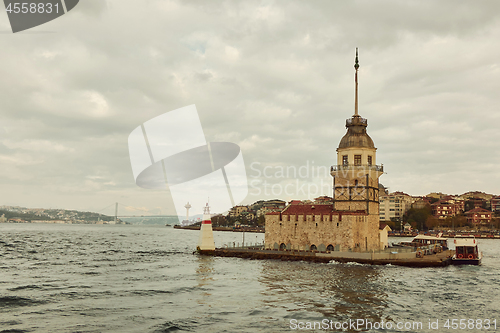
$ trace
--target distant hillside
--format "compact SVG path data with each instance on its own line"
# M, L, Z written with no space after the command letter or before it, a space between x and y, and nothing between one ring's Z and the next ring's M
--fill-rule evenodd
M54 218L47 216L43 215L43 216L32 214L34 213L29 213L15 212L7 210L0 210L0 216L4 215L6 219L15 218L20 218L27 221L36 220L40 220L42 216L44 220L58 220L58 218Z
M50 209L33 209L21 207L17 207L14 209L0 209L0 216L5 215L5 218L9 219L14 218L19 218L23 220L31 222L33 220L66 220L80 223L84 221L93 223L99 220L104 221L110 221L114 220L114 217L91 212L83 212L72 210Z
M489 194L484 192L476 191L471 191L458 195L451 195L460 199L465 200L472 198L480 198L485 200L489 200L492 198L498 196L494 194ZM430 197L440 199L446 196L448 196L451 194L447 194L439 192L438 193L434 192L426 195L426 197Z

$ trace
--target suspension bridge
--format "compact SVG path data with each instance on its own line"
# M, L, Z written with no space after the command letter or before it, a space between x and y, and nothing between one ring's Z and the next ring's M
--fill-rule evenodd
M97 211L97 213L110 216L114 216L114 222L116 223L119 217L120 218L170 218L174 217L177 218L177 215L165 215L161 214L161 208L158 208L160 214L152 214L151 211L147 210L144 208L140 208L123 204L118 202L115 202ZM127 212L126 214L119 214L119 208L123 207ZM128 212L138 211L143 213L133 214ZM114 206L114 214L110 212Z

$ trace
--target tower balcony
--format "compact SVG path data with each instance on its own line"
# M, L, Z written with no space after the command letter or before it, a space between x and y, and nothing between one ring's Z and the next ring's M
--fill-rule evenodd
M346 119L346 127L349 127L355 125L367 126L367 119L359 116L353 116L352 118Z
M383 165L358 165L349 164L345 165L337 165L331 166L331 173L336 172L342 172L363 171L383 172Z

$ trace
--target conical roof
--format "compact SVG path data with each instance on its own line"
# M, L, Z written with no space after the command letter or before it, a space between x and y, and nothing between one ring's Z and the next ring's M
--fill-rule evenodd
M362 118L358 115L355 115L351 118L346 120L346 124L347 132L341 140L338 147L339 149L346 148L354 147L359 148L359 147L366 148L370 148L375 149L373 141L367 133L366 131L367 125L367 119Z

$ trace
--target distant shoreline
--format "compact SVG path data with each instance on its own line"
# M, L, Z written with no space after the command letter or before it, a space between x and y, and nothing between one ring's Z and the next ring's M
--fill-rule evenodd
M213 232L214 231L220 231L241 232L250 232L263 233L266 231L262 228L243 228L223 227L212 227ZM177 225L174 226L175 229L194 230L200 230L200 226L186 226L184 227Z
M453 233L443 233L441 237L445 238L464 237L473 237L481 239L500 239L500 232L483 232L457 231ZM221 231L244 232L250 232L265 233L265 228L237 228L237 229L230 227L213 227L213 231ZM431 233L427 232L423 233L419 233L389 232L388 235L390 237L415 237L420 234L429 235L436 235L439 233L435 232ZM173 226L175 229L194 230L200 230L200 226L188 226L182 227L178 225Z
M494 232L487 231L483 232L458 231L457 231L453 232L442 232L444 233L440 236L444 238L465 237L473 237L483 239L500 239L500 234L498 231ZM415 237L420 234L425 235L429 235L436 236L439 232L425 232L419 233L415 232L411 233L406 232L389 232L388 235L390 237Z

